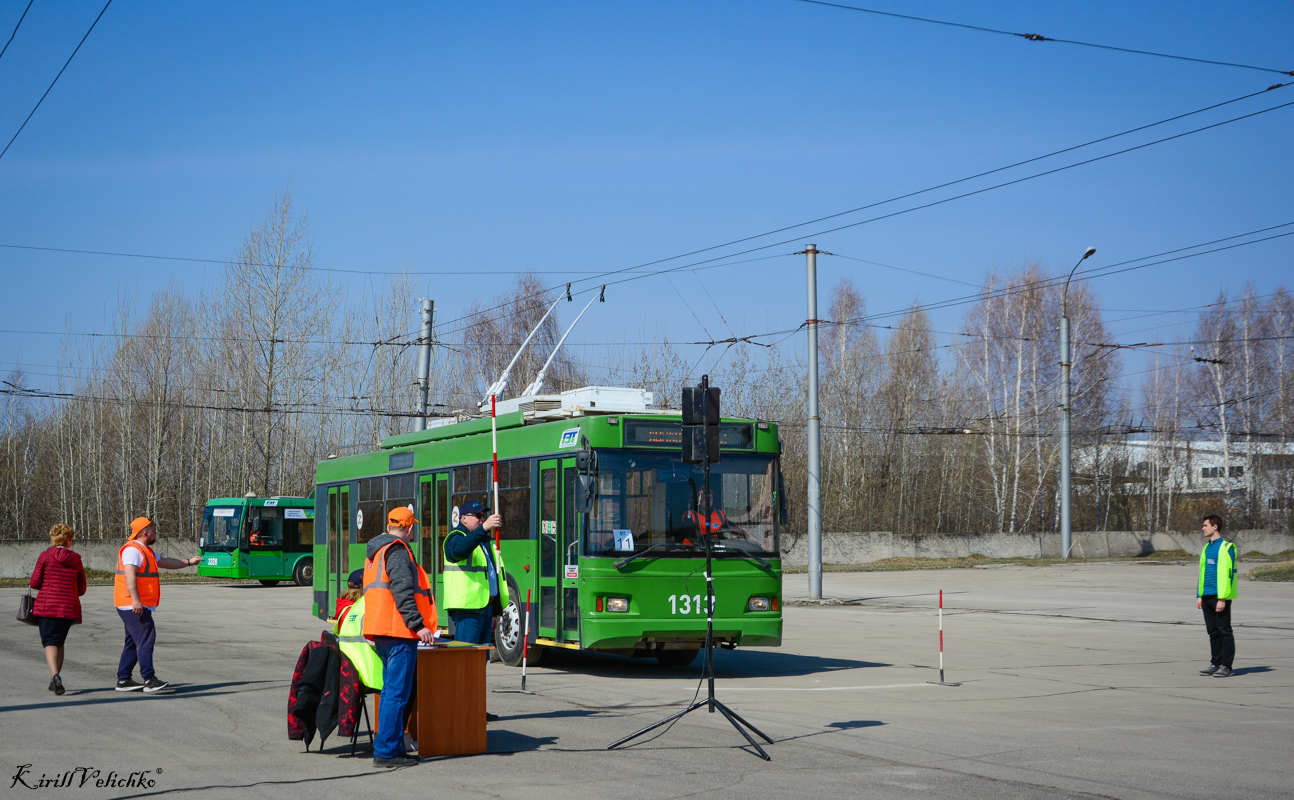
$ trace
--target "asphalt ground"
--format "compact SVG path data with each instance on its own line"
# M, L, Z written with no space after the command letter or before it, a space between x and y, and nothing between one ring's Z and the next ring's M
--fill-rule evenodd
M84 600L86 621L69 635L63 697L51 695L36 629L13 622L0 627L0 729L4 796L131 797L463 797L658 798L695 797L1038 798L1042 797L1215 798L1294 797L1294 584L1242 582L1233 616L1239 648L1234 678L1200 677L1209 653L1203 622L1194 605L1194 565L1117 564L827 574L823 590L838 605L804 605L806 576L787 577L784 646L718 653L718 697L773 738L770 763L760 760L720 715L697 712L636 745L608 753L605 745L685 706L698 689L699 668L665 669L650 661L574 652L529 671L529 695L491 691L490 754L432 760L399 771L373 770L368 752L350 759L348 742L334 735L320 754L286 738L286 694L296 656L322 625L309 614L310 590L284 586L165 585L158 619L157 671L173 688L149 697L112 691L123 632L107 587L92 587ZM943 589L947 678L961 686L937 686L936 598ZM85 785L27 791L23 786L79 768L100 772ZM518 689L520 670L493 663L487 675L491 690ZM144 773L151 786L94 786L95 780ZM16 609L20 589L3 589L4 607ZM10 783L23 764L23 781Z

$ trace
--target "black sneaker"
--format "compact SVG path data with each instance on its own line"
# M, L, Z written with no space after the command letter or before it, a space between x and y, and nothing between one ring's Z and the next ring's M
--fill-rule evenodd
M60 696L65 693L65 688L61 679L61 675L55 675L51 681L50 690L54 692L55 694Z
M1199 674L1203 676L1211 676L1218 672L1221 667L1221 665L1214 664L1205 669L1200 670Z
M1234 674L1232 668L1226 666L1222 666L1214 673L1213 677L1218 678L1225 678L1230 677Z
M148 679L143 685L143 692L148 693L153 693L161 690L169 686L169 683L161 680L155 676Z
M117 681L115 691L122 692L127 692L138 691L144 689L144 684L135 681L131 678Z
M420 760L416 757L407 755L399 755L389 758L373 757L373 766L383 768L398 768L412 766L418 764Z

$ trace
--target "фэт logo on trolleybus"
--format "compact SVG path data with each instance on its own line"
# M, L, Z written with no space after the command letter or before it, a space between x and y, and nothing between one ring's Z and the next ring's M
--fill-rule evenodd
M781 645L781 533L784 511L777 424L757 420L723 419L720 431L721 461L711 467L712 512L706 520L695 519L694 504L703 479L700 467L681 461L682 424L678 413L651 409L651 394L640 390L590 386L561 394L517 398L498 402L499 512L503 519L501 549L511 598L495 636L501 657L510 664L520 662L523 631L531 642L530 659L541 657L547 646L657 657L664 664L690 664L705 638L704 535L709 535L715 557L715 638L724 647ZM492 506L491 419L486 415L387 438L375 452L321 461L316 474L314 548L314 614L328 617L350 571L363 566L367 542L384 531L387 513L396 506L410 506L420 522L412 550L434 583L442 627L449 623L442 601L443 541L457 521L459 507L471 499Z

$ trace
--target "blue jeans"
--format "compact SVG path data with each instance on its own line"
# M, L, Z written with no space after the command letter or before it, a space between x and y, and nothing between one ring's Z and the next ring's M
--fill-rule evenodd
M387 759L402 755L404 751L403 743L405 712L414 684L418 640L389 637L374 637L375 649L383 664L383 683L378 720L378 730L374 744L374 757Z
M481 609L451 609L448 613L455 625L454 637L455 641L476 644L493 644L492 619L493 615L492 608L488 606Z
M118 668L118 680L123 681L131 678L135 665L139 664L141 676L145 681L155 676L153 665L153 655L156 633L151 611L144 609L141 615L137 615L131 610L117 609L125 627L125 641Z

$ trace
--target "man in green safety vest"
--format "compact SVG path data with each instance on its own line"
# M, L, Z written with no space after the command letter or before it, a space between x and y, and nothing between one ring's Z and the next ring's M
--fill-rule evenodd
M351 661L365 687L377 691L383 689L383 665L371 640L362 635L365 604L362 596L344 612L342 617L338 620L336 632L341 652Z
M502 526L502 518L475 500L460 505L458 522L444 541L443 603L454 626L455 641L477 644L491 644L498 617L509 601L505 570L500 553L492 539L492 533Z
M1221 537L1222 519L1216 515L1209 515L1203 519L1202 530L1208 540L1201 553L1199 579L1197 589L1197 608L1202 609L1211 646L1211 665L1200 671L1201 675L1223 678L1231 676L1235 652L1235 643L1231 625L1231 602L1237 597L1236 576L1236 546Z

